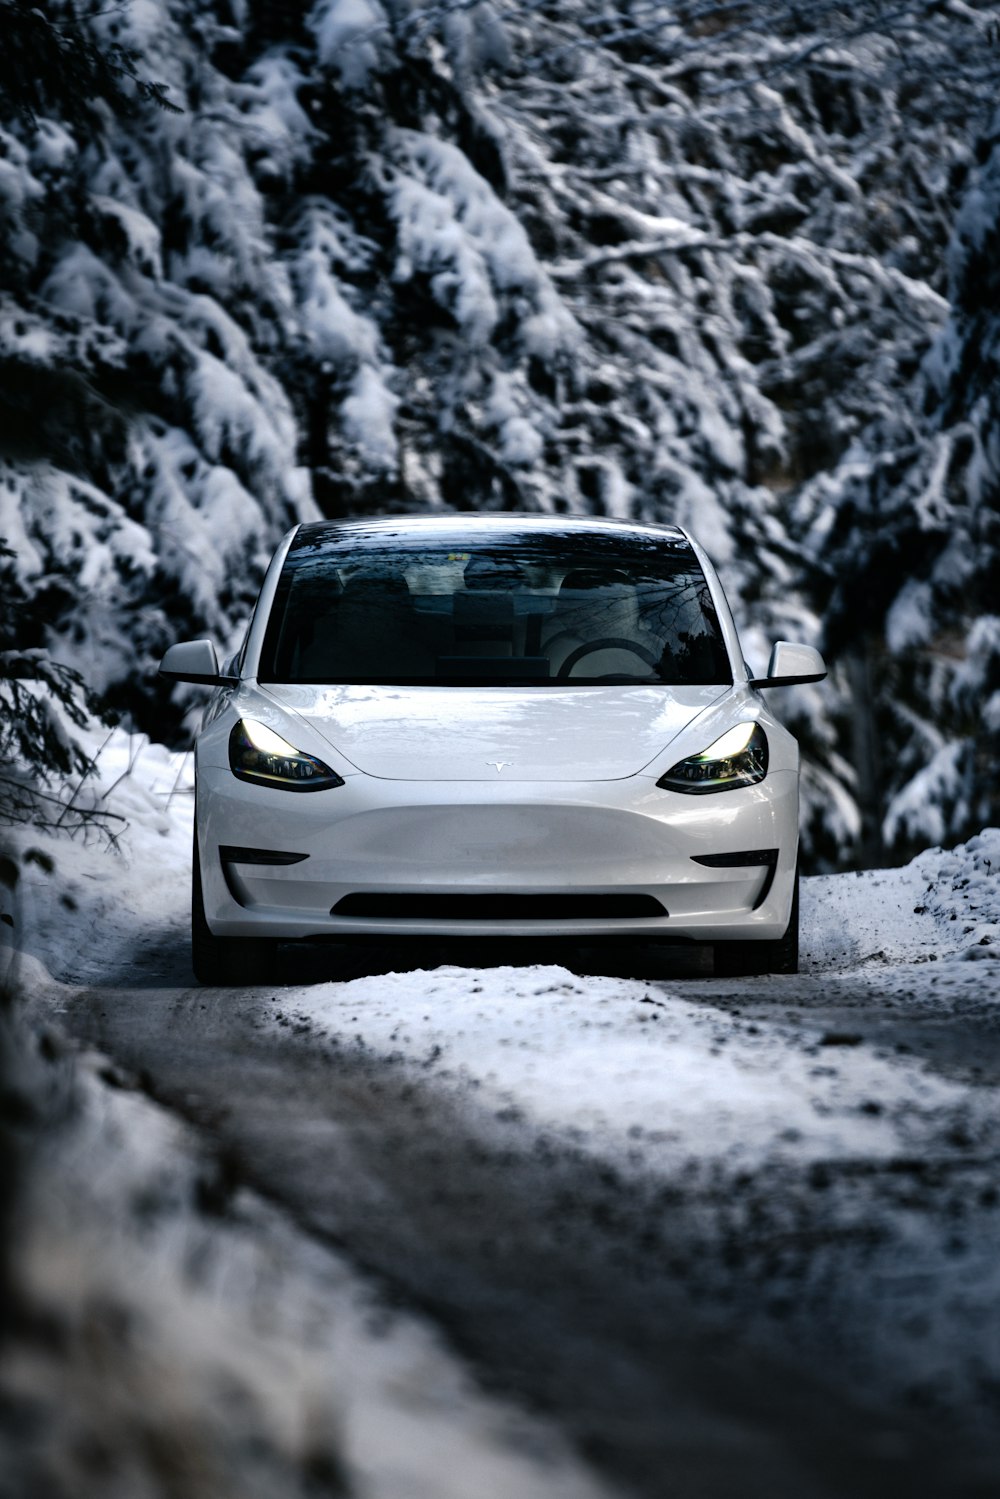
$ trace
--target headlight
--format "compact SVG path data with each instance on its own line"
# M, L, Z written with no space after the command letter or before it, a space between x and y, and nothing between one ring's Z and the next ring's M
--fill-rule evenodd
M733 789L758 783L766 776L768 764L768 747L765 733L758 723L742 722L726 732L699 754L676 763L657 782L659 787L689 794L703 794Z
M236 777L245 781L293 791L313 791L345 785L343 778L318 759L297 749L268 727L253 720L240 720L233 728L229 741L229 758L231 770Z

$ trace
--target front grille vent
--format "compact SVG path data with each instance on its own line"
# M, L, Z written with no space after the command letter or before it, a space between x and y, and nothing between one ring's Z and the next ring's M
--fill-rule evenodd
M766 849L739 851L730 853L691 856L692 861L711 868L731 868L760 866L766 869L765 877L751 910L757 910L763 904L769 893L776 874L779 849Z
M353 893L342 898L332 909L331 915L402 920L469 921L499 921L621 920L666 916L667 911L659 900L646 894L595 893L579 894L465 894L380 893Z

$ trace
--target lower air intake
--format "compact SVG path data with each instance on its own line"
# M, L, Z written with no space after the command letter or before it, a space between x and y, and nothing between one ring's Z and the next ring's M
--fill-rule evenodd
M644 894L459 894L355 893L344 897L332 908L331 915L368 918L452 921L507 921L618 920L666 916L667 911L658 899Z

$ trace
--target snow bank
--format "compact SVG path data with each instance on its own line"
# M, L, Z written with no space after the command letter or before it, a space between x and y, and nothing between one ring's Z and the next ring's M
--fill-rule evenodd
M902 869L866 871L806 880L802 922L802 942L808 970L817 974L869 964L937 964L950 967L956 962L1000 958L1000 829L990 828L953 850L928 849ZM1000 988L994 998L1000 1005Z
M101 1451L100 1493L113 1499L160 1491L163 1471L173 1474L186 1499L290 1499L322 1492L362 1493L369 1499L468 1499L598 1499L605 1492L544 1423L482 1393L425 1322L389 1310L345 1262L302 1235L245 1188L238 1188L192 1133L129 1087L129 1080L94 1053L72 1065L64 1052L56 1068L64 1088L71 1077L75 1103L70 1123L51 1133L17 1202L18 1232L12 1272L20 1305L44 1323L44 1338L29 1317L6 1342L0 1396L33 1409L30 1432L6 1433L3 1475L17 1493L93 1492L86 1453Z

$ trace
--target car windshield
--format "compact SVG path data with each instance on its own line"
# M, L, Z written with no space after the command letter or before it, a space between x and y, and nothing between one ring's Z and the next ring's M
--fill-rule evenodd
M259 672L261 681L292 684L403 684L531 686L570 682L575 686L615 683L729 684L733 678L707 581L692 548L682 536L652 536L550 531L422 537L414 532L335 533L320 527L300 530L286 558L266 631Z

